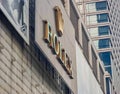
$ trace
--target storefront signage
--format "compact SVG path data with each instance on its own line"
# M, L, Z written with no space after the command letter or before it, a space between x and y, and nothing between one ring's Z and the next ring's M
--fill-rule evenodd
M4 12L3 13L7 18L16 30L29 45L29 0L0 0L0 11Z
M62 36L63 35L63 31L64 21L62 17L62 14L60 9L57 5L54 9L55 11L55 15L56 27L57 32L59 36Z
M44 21L44 39L45 41L51 49L54 54L56 54L57 58L63 67L66 71L70 77L71 79L72 77L72 65L71 67L72 61L70 59L70 58L66 52L64 48L62 48L61 43L58 39L57 35L55 34L51 31L51 27L49 23L46 21ZM57 23L56 27L57 33L58 31L58 36L62 36L63 34L63 24L62 13L61 15L60 8L59 10L57 6L56 8L55 6L55 14L57 18L55 19L56 21L56 25ZM59 11L60 13L58 13ZM56 9L57 8L57 11Z

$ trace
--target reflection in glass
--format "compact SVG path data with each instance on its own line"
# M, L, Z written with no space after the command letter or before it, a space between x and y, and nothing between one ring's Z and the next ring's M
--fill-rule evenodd
M105 67L105 70L109 72L107 73L111 73L109 74L112 75L111 66L107 67Z

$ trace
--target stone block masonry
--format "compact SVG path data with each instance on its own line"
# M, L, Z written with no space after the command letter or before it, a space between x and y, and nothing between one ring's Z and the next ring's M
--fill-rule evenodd
M35 58L30 55L26 48L21 47L21 46L11 34L7 28L0 22L0 94L60 94L60 93L57 89L52 83L49 78L50 77L46 77L43 70L40 68Z

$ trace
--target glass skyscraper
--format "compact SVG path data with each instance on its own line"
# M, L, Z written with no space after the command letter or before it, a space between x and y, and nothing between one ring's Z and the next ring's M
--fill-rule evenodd
M89 33L96 48L98 52L99 56L101 60L102 61L103 61L105 69L108 73L108 75L106 77L106 86L107 86L106 90L106 94L111 94L112 90L110 89L111 87L109 84L111 83L112 73L111 67L112 51L111 35L111 31L110 24L111 21L109 15L109 11L110 11L108 6L108 2L105 0L76 0L77 4L81 14L82 14L82 18L83 18L86 25Z

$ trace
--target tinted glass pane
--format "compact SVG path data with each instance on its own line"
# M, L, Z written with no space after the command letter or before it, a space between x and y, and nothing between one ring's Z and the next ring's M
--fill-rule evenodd
M94 41L94 43L97 49L105 48L109 48L110 46L110 39L101 39Z
M109 74L112 75L111 67L105 67L105 70L109 72L107 73L111 73Z
M96 9L99 10L105 10L107 8L107 4L106 1L102 1L104 2L96 2Z
M110 45L109 41L110 43L110 39L100 39L99 42L98 46L99 44L99 48L109 48L110 47L109 43Z
M99 14L87 16L87 24L95 24L104 22L108 22L109 21L109 17L107 13L102 13L104 14Z
M97 14L97 19L98 23L104 22L108 22L108 14L106 13L104 14Z
M101 1L103 2L94 2L86 4L86 11L89 12L94 12L102 10L106 10L107 8L107 2L105 1Z
M99 28L98 26L99 35L108 35L109 34L109 30L110 30L109 26L100 26Z
M108 35L110 30L109 26L101 26L97 27L88 29L90 34L90 35L94 37L95 36Z
M111 65L110 52L103 52L99 53L100 58L103 62L105 66L107 65Z
M110 87L109 84L110 86L109 82L110 82L109 78L106 78L106 88L107 94L110 94Z

